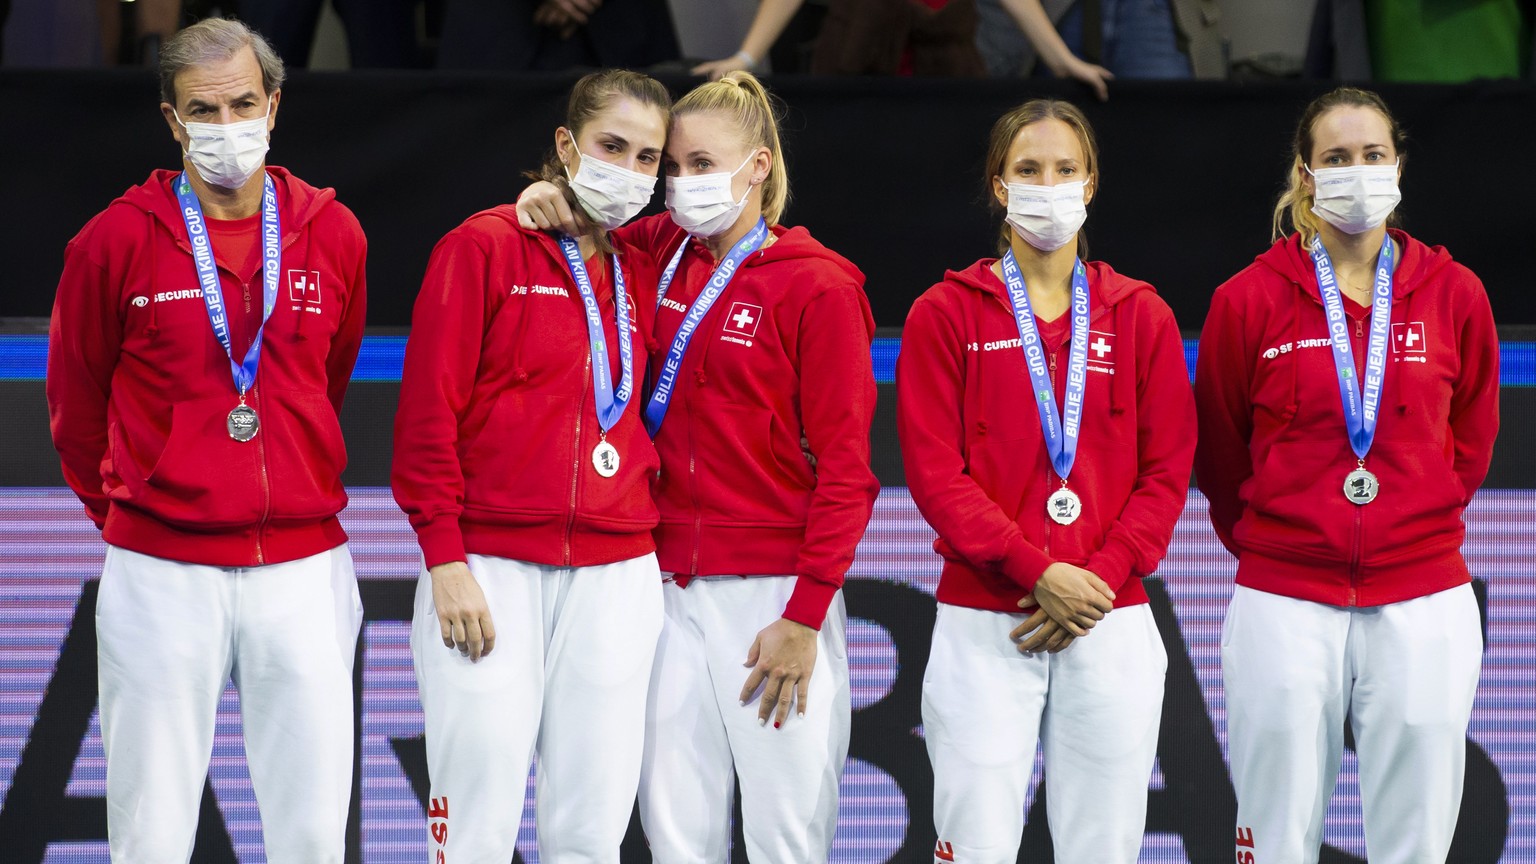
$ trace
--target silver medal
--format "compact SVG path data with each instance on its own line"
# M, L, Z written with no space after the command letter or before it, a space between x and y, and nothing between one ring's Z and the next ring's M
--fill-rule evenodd
M226 425L229 436L234 440L240 442L249 442L258 434L260 423L256 411L248 406L241 404L230 411L227 417Z
M604 478L611 478L619 471L620 457L616 448L605 440L601 440L595 448L592 454L592 462L597 473Z
M1070 525L1079 517L1081 510L1081 501L1078 495L1069 488L1062 487L1049 497L1047 501L1047 513L1052 520L1061 525Z
M1379 492L1379 485L1377 477L1371 472L1361 467L1347 474L1343 486L1343 491L1346 498L1356 505L1365 505L1371 503L1377 496Z

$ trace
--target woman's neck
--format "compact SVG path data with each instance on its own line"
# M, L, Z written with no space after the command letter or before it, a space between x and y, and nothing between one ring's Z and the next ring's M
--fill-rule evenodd
M1348 234L1325 222L1319 232L1329 258L1336 270L1374 270L1386 229L1384 225L1358 234Z
M756 225L762 215L760 205L755 201L749 199L735 222L724 232L703 241L716 262L721 261L733 246L744 238Z
M1010 248L1025 284L1033 312L1044 321L1053 320L1065 312L1071 305L1071 279L1076 260L1076 243L1070 243L1054 251L1044 252L1030 245L1015 232L1011 239ZM996 268L1001 279L1000 261Z

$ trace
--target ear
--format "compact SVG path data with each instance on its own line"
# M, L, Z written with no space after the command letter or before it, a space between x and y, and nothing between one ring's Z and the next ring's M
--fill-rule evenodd
M995 199L1006 209L1008 202L1008 192L1007 185L1000 175L993 175L992 180L992 189Z
M753 159L753 168L749 183L754 186L759 185L766 182L773 164L773 153L766 147L759 147Z
M576 151L574 136L567 127L561 126L555 130L555 147L558 159L570 169L573 160L579 160Z
M1308 170L1301 158L1297 157L1294 167L1297 176L1301 187L1306 191L1308 195L1315 197L1315 182L1313 176Z
M269 96L269 101L267 123L267 129L269 136L275 125L275 124L282 92L280 88L273 91Z
M1092 201L1096 194L1097 188L1097 175L1090 175L1084 186L1083 197L1085 206Z
M187 148L187 143L184 139L184 129L177 120L174 107L170 103L160 102L160 109L163 117L172 134L173 138L184 152Z

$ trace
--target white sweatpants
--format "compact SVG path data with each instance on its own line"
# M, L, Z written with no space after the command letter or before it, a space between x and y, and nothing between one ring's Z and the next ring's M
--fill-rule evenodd
M1148 786L1155 757L1167 660L1150 608L1141 604L1112 611L1084 637L1057 654L1022 655L1008 634L1028 616L939 604L930 657L924 677L922 708L924 733L935 776L936 863L1013 864L1017 857L1037 741L1043 746L1047 812L1057 861L1133 864L1137 859L1145 826Z
M730 858L733 781L739 775L744 836L748 857L755 864L818 864L827 860L837 821L840 782L848 746L851 712L846 642L846 614L841 591L836 594L821 628L804 717L795 705L781 728L759 724L757 698L743 706L738 697L750 671L744 664L758 631L780 618L794 587L795 577L696 577L685 590L669 580L663 585L666 619L652 677L640 798L641 820L656 864L723 864Z
M537 754L536 812L539 859L548 864L616 864L636 796L644 734L644 705L662 616L660 578L654 554L605 565L569 568L470 554L467 563L484 593L496 632L495 649L476 663L443 644L428 572L418 580L411 639L424 718L431 789L429 801L429 862L436 864L506 864L514 855L531 759Z
M211 756L218 701L232 675L238 689L248 766L261 813L267 860L276 864L328 864L343 861L354 747L352 670L362 611L349 550L345 545L301 560L247 568L223 568L164 560L109 545L96 609L101 729L107 764L108 836L114 864L185 862L191 857L203 788Z
M1467 729L1480 670L1482 642L1477 604L1469 584L1431 595L1381 607L1340 608L1237 586L1223 627L1222 656L1230 757L1238 801L1237 861L1252 864L1314 864L1319 858L1325 814L1342 757L1346 719L1354 730L1367 849L1372 862L1384 864L1443 864L1449 851L1462 797Z

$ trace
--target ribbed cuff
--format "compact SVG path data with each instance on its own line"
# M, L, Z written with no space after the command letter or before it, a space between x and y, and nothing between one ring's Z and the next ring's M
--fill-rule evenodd
M1104 581L1112 591L1118 592L1130 577L1132 555L1123 545L1112 541L1089 557L1084 567Z
M1002 564L1004 575L1028 591L1032 591L1045 569L1054 563L1054 560L1019 536L1010 545L1006 551Z
M423 553L425 565L427 569L444 563L467 560L462 534L456 514L443 514L417 528L417 538Z
M826 617L829 606L839 587L804 575L799 575L782 617L819 631Z

